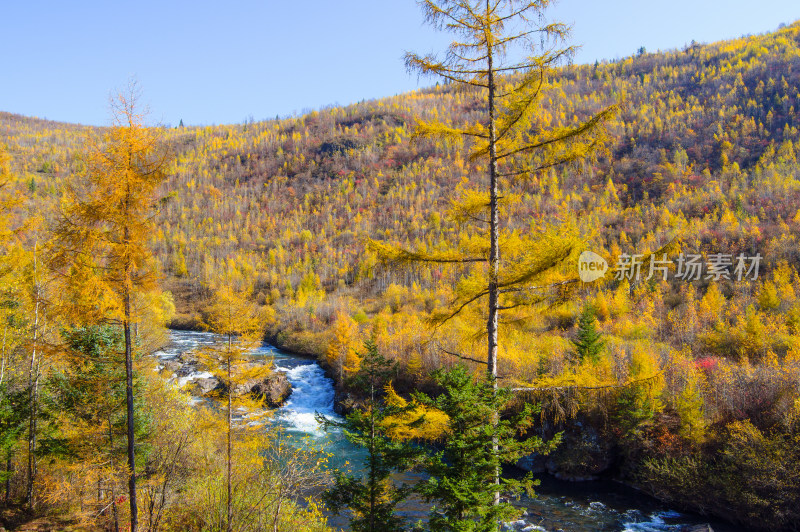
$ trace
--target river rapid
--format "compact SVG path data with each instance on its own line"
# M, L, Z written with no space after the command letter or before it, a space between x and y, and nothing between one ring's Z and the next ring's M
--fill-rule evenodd
M520 521L508 524L507 530L583 532L633 532L688 531L699 525L710 524L714 532L732 532L740 529L702 517L676 512L657 501L630 488L610 481L598 481L579 483L562 482L543 474L536 498L524 498L517 503L527 512ZM343 468L348 464L357 464L364 456L363 450L349 443L339 431L324 432L314 417L318 413L332 419L339 419L334 410L334 386L321 367L313 360L284 352L265 344L253 354L271 358L277 371L285 372L292 387L292 393L284 405L277 410L272 422L281 424L287 431L296 435L311 437L331 454L330 467ZM170 331L171 343L155 355L163 361L174 359L178 354L196 349L213 341L214 336L209 333L185 331ZM401 508L401 513L413 519L424 519L428 508L423 502L411 500ZM421 477L413 474L404 474L397 479L413 482ZM181 384L205 375L198 374L181 377ZM348 531L345 523L337 519L332 524Z

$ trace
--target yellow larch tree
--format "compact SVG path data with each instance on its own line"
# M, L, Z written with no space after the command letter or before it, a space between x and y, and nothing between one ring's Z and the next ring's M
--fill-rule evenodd
M240 393L238 389L249 382L267 377L272 370L269 366L257 363L250 354L262 342L267 317L265 312L255 303L249 300L247 290L236 290L230 282L223 282L215 289L211 300L205 311L205 325L208 330L218 335L217 340L213 345L199 353L199 358L222 385L222 392L226 414L225 426L226 440L226 530L230 532L237 529L233 506L233 450L235 426L233 412L240 409L252 416L263 412L263 404L259 400ZM255 419L248 417L247 422L252 423Z
M444 56L407 54L406 63L409 70L437 77L477 94L481 111L475 121L459 124L443 120L419 121L414 136L467 142L471 150L469 161L486 170L460 192L460 198L453 204L452 217L458 224L474 226L473 236L463 239L453 248L437 251L412 251L377 243L372 244L391 262L423 262L475 266L459 283L450 308L435 318L441 324L475 305L484 306L485 334L487 351L485 363L488 381L497 386L499 312L538 304L551 296L546 287L561 286L570 281L557 274L558 267L576 254L579 242L574 231L562 223L549 227L532 224L528 235L523 235L501 223L503 209L521 199L511 194L514 180L534 178L559 165L585 159L603 139L599 126L615 112L614 105L565 126L546 119L541 112L542 89L554 68L571 57L575 47L564 46L570 28L562 23L548 23L543 14L552 1L508 0L422 0L421 5L427 21L435 27L455 35ZM495 505L499 504L499 463L493 479L496 486Z
M156 273L148 243L152 230L152 217L159 199L157 192L164 179L170 159L170 150L166 148L159 129L145 126L136 83L132 82L125 92L111 99L113 125L104 131L100 137L90 136L87 141L89 148L82 163L83 170L67 183L65 199L61 207L61 217L55 229L55 241L51 249L50 265L65 281L65 294L72 304L70 319L75 322L113 323L121 327L124 335L126 395L128 483L131 532L138 530L133 390L135 346L134 329L143 310L136 305L138 295L156 289Z
M360 358L357 353L360 343L358 325L351 317L340 312L336 317L331 330L331 336L326 353L326 363L336 373L341 383L345 376L357 372L360 364Z

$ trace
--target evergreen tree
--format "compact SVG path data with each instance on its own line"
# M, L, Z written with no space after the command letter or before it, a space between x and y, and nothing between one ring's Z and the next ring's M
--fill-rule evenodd
M576 338L571 341L575 347L577 353L578 361L581 362L587 359L592 362L597 362L605 343L602 337L602 333L596 328L596 310L593 305L587 304L583 308L579 317Z
M410 490L407 486L395 487L390 476L393 471L407 469L419 453L413 446L392 439L386 434L388 417L398 413L398 409L385 401L383 390L397 370L396 363L388 360L380 353L373 339L365 341L359 370L351 377L349 385L354 389L366 395L364 410L356 409L347 415L344 421L340 422L319 418L324 426L342 428L349 441L364 448L367 452L362 471L349 475L338 470L335 474L335 485L323 495L327 505L338 515L345 507L351 510L351 530L358 532L398 532L403 530L403 519L395 514L395 508L408 494Z
M80 464L88 484L96 487L98 507L110 509L114 530L119 530L117 496L122 491L118 481L126 477L126 390L123 335L119 329L106 325L75 328L63 331L64 352L60 366L46 382L47 397L45 401L48 412L59 412L66 415L55 416L53 426L58 428L42 439L42 446L51 456L59 456ZM134 384L135 415L134 426L139 449L148 431L148 417L142 410L142 383L136 378Z
M530 475L521 480L503 480L500 488L494 483L495 473L503 464L509 464L532 452L547 453L557 444L558 438L545 443L538 436L519 440L518 436L530 427L537 409L529 405L517 416L495 418L496 413L505 411L512 397L512 392L506 388L495 389L490 382L479 381L462 365L449 370L437 370L433 376L444 391L436 400L419 393L416 399L424 405L440 410L449 417L446 439L442 450L425 458L422 468L429 476L414 488L429 502L434 502L429 524L430 530L445 532L465 531L484 532L496 530L500 521L513 518L518 512L510 503L495 503L496 491L510 495L531 491L534 483Z

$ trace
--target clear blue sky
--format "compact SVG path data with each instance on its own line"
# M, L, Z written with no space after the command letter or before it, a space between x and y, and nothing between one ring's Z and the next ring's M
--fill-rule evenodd
M236 0L222 1L122 0L1 0L0 5L0 110L63 121L100 125L109 123L108 96L113 89L124 87L131 76L135 76L150 107L152 121L175 125L182 118L187 125L239 123L251 116L257 120L298 113L306 109L388 96L434 82L406 73L402 60L404 51L426 52L441 50L449 40L423 24L420 9L413 0ZM549 13L555 18L573 24L573 42L583 46L576 60L583 63L628 56L644 45L648 51L677 48L693 40L707 42L769 31L800 18L800 3L796 0L763 0L759 2L732 0L675 0L667 2L647 0L561 0Z

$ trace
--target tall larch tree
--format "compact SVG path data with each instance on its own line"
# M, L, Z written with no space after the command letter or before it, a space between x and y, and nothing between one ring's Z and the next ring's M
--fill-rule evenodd
M419 121L414 134L416 138L465 139L471 148L470 162L485 164L486 174L472 179L471 186L453 206L453 216L456 222L477 224L477 238L462 242L455 248L420 252L375 244L386 259L395 263L412 262L446 263L479 266L460 283L450 309L436 318L440 322L448 320L474 304L486 304L487 379L497 388L498 336L500 311L538 304L549 297L547 289L572 280L557 278L556 270L577 251L579 240L567 227L538 228L526 239L501 224L501 213L514 199L511 189L515 180L533 178L554 167L586 158L604 138L600 127L616 108L611 106L566 125L550 125L538 112L545 86L557 67L570 59L576 48L565 45L571 29L563 23L547 23L544 14L552 1L488 0L422 0L421 6L429 23L456 36L443 56L406 54L408 70L438 77L476 93L484 111L476 121L462 125L441 121ZM499 466L493 475L496 486L495 504L499 504Z
M235 409L243 408L249 412L248 423L254 423L253 415L263 408L263 402L238 393L236 389L241 387L248 382L266 377L270 372L270 367L255 362L249 354L262 342L267 315L257 304L249 300L247 290L236 290L230 281L226 281L217 287L205 312L205 325L208 330L217 334L217 343L199 353L199 358L222 385L226 414L225 423L226 445L226 505L225 528L228 532L238 529L240 524L234 514L233 472L234 464L234 455L233 451L235 426L233 415Z
M128 484L131 532L138 530L134 417L134 364L135 348L134 329L143 310L136 304L147 299L136 296L156 289L156 269L147 243L152 231L152 216L158 205L158 190L165 177L165 172L170 161L170 151L162 140L159 129L145 126L136 83L132 82L125 92L112 98L113 125L105 130L100 137L90 136L87 141L89 147L83 161L83 170L68 183L60 219L55 229L56 239L51 252L50 264L65 280L64 297L70 298L73 322L115 323L122 328L124 339L127 439Z

